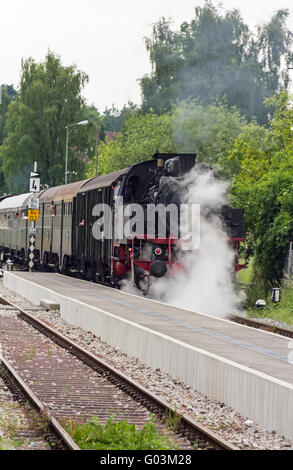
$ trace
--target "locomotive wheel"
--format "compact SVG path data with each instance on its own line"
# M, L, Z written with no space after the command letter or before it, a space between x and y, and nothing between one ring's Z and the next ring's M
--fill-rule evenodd
M106 280L106 269L102 262L99 262L97 266L96 278L96 282L100 282L104 283Z
M48 260L49 259L48 254L47 252L44 252L42 264L42 268L45 270L47 270Z
M94 281L95 277L95 273L93 269L88 269L85 276L86 278L86 280L90 281Z
M69 264L69 257L68 255L64 255L63 257L63 261L61 269L61 273L63 274L67 273L68 268Z
M134 268L134 283L137 288L141 291L144 292L146 288L146 284L148 284L148 275L146 271L145 271L141 268L135 265Z

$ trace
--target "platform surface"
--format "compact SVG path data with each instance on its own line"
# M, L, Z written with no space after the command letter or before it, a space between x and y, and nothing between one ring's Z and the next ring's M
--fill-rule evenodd
M293 343L290 339L207 315L188 311L159 302L153 301L146 298L125 293L118 290L106 287L89 282L53 273L12 272L17 276L33 282L37 285L43 286L67 297L72 298L153 330L188 344L225 358L293 385L293 366L288 361L288 355L292 350ZM292 346L288 347L289 342Z

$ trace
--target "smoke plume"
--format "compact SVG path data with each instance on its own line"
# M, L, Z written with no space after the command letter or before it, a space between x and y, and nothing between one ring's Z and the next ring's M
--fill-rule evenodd
M237 309L241 299L236 295L233 283L233 270L234 254L228 242L228 237L219 214L221 207L226 204L227 183L221 181L215 177L212 171L207 168L203 169L198 164L184 180L183 185L188 188L186 196L189 203L200 204L200 243L199 247L194 246L190 251L183 251L178 253L178 259L183 265L184 269L177 272L168 277L153 281L150 291L152 297L176 306L198 312L223 317Z

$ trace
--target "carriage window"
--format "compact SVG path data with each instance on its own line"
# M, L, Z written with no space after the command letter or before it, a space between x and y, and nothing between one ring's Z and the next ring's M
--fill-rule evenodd
M139 183L139 179L138 176L134 175L132 175L127 181L125 185L124 192L123 196L126 203L131 202L133 202L134 198L136 194Z

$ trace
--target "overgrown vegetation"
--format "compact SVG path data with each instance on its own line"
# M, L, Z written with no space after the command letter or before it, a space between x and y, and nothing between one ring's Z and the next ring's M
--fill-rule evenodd
M24 443L20 440L17 437L22 429L22 425L21 420L18 414L19 405L15 403L5 402L7 403L0 403L0 428L2 436L0 436L0 450L4 450L15 449L19 447Z
M170 437L159 432L155 425L152 421L147 422L140 430L133 424L129 424L127 420L121 421L114 421L114 418L110 418L105 424L102 424L97 417L93 417L89 422L83 424L79 424L73 421L69 421L66 426L67 431L79 446L81 448L87 450L159 450L175 449Z
M274 113L267 129L262 129L253 125L236 139L228 158L233 168L235 168L233 177L234 181L231 192L231 199L234 204L244 208L247 227L249 234L249 252L254 255L254 274L251 282L254 287L263 283L263 288L267 291L272 283L278 282L282 280L286 251L289 242L293 236L293 110L286 93L282 92L278 97L272 97L266 104L274 108Z
M281 321L288 324L293 325L293 281L287 280L281 286L281 301L279 304L275 304L271 301L270 296L264 296L267 304L265 308L261 310L256 309L253 304L248 310L249 316L254 317L258 317L262 318L266 317Z

